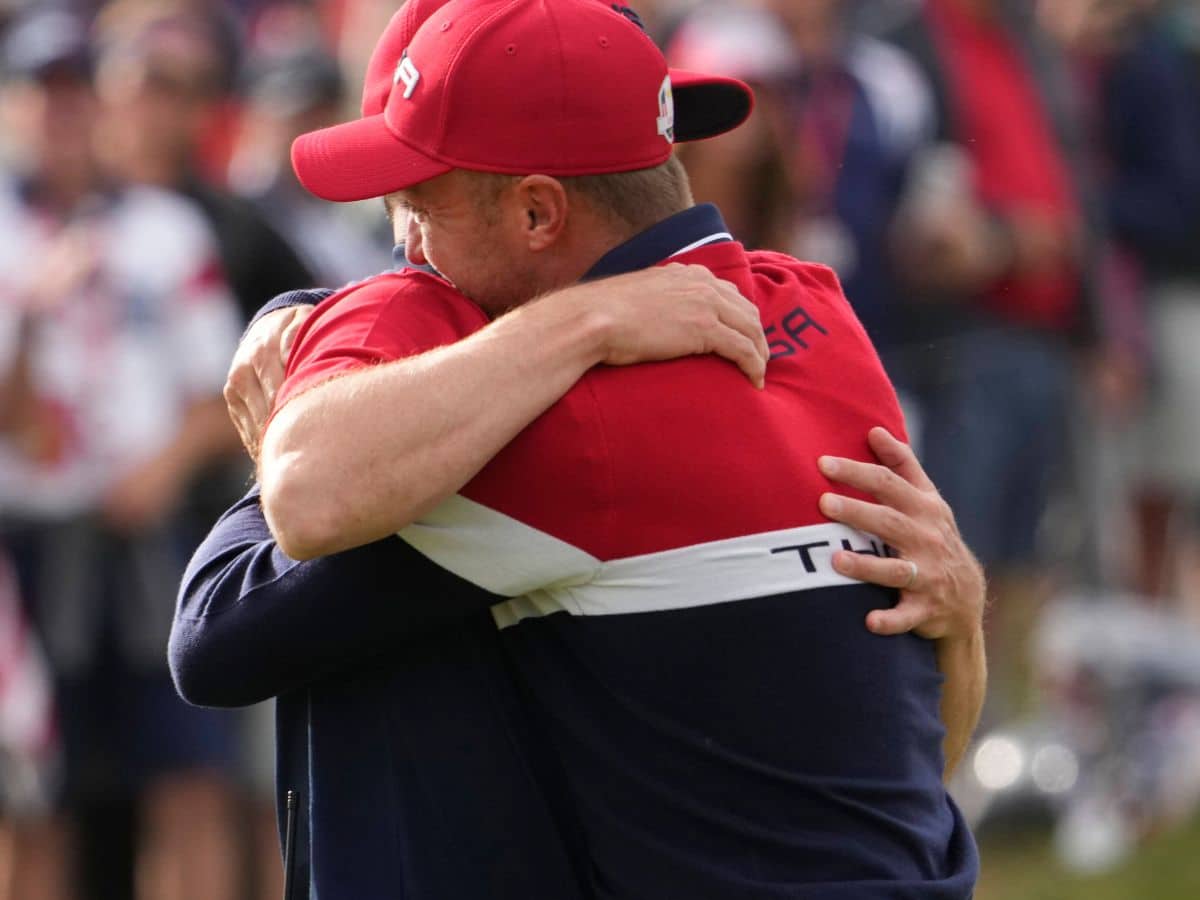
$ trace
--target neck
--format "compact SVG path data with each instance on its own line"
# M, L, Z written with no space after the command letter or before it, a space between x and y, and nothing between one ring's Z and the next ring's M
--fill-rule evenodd
M562 288L578 282L605 254L629 240L644 229L610 221L589 213L586 222L576 222L577 227L570 233L554 259L548 259L545 271L547 284L542 287L540 293Z

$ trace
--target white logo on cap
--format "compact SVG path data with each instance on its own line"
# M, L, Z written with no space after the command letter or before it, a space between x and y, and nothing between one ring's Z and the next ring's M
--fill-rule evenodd
M406 52L396 66L393 81L394 85L404 82L405 87L403 95L404 99L410 99L420 79L420 74Z
M669 75L664 78L658 94L658 102L659 114L657 118L657 132L664 137L670 143L674 143L674 125L675 117L672 87Z

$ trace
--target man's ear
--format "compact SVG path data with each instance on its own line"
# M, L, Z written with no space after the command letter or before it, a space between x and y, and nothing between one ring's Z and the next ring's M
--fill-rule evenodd
M567 223L569 206L566 190L560 181L546 175L531 175L523 178L516 186L516 198L521 213L524 237L531 252L543 251L555 245L561 238Z

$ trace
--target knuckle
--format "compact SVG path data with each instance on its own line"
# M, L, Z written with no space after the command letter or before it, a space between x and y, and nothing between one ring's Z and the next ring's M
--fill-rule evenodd
M245 354L252 355L261 351L263 347L270 343L269 336L273 330L263 326L261 324L255 327L242 343L242 349Z
M936 518L950 526L954 526L954 518L953 513L948 503L938 493L930 493L925 495L927 496L931 511Z
M939 528L922 521L913 521L912 526L912 535L923 547L932 549L936 553L944 547L943 534Z
M248 376L248 371L246 367L238 366L231 370L227 377L224 393L227 399L238 396L243 392Z
M889 507L882 507L883 511L882 515L883 523L890 531L902 533L910 529L911 524L906 516L898 511Z
M880 483L880 487L894 493L900 492L907 483L897 474L891 469L881 466L874 467L879 471Z
M859 470L862 472L864 485L869 490L874 493L878 493L887 487L887 470L879 466L868 464L860 464L864 467Z

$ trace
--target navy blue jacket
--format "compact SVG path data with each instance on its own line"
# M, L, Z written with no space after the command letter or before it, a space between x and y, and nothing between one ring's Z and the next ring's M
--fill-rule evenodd
M309 879L323 886L322 898L582 898L561 837L569 825L555 820L533 773L523 714L487 608L493 597L432 564L396 538L299 564L283 555L270 537L255 488L224 515L195 553L184 577L169 650L172 673L183 698L205 706L240 706L277 695L277 780L281 826L287 790L299 796L294 872L306 898Z
M534 712L547 697L530 689L528 666L547 662L546 645L531 628L509 629L505 645L488 608L501 599L453 575L396 538L302 564L287 559L272 543L254 490L215 525L184 577L169 653L180 693L193 702L234 706L278 694L278 788L301 796L296 871L320 887L320 897L572 898L590 895L630 897L589 867L572 801L593 802L605 786L572 784L564 775L544 717ZM851 757L867 772L877 769L874 753L894 754L894 735L933 777L935 791L914 782L908 795L897 798L893 783L808 781L818 802L796 813L794 829L810 836L805 877L844 885L838 896L965 898L978 870L972 842L950 805L924 826L954 831L951 847L937 847L897 817L894 839L878 840L889 815L940 797L939 762L926 759L925 747L938 747L928 711L933 650L918 638L877 639L861 625L866 609L887 601L887 591L861 586L813 592L808 622L807 676L796 668L795 634L779 635L775 649L787 672L772 700L739 712L735 726L761 730L763 714L835 770ZM898 687L869 665L867 642L897 640L895 658L918 675L922 707L883 704L876 717L846 706L826 677L853 669L853 682L876 696ZM720 232L715 209L701 207L656 227L606 256L602 275L652 265L695 238ZM690 897L780 897L776 858L760 851L800 837L765 835L753 823L727 817L721 829L742 833L740 871L777 887L730 892L729 882L680 886ZM645 625L647 639L679 640L678 624L669 614L601 617L600 629ZM942 879L939 891L890 890L886 874L924 858L928 879ZM755 769L744 773L777 806L783 787L796 788L794 773ZM641 751L677 774L689 771L661 729ZM627 737L591 719L578 723L598 733L592 749L621 759ZM826 817L826 811L858 806L870 805L875 831L853 832L858 814L844 816L846 828ZM748 602L745 626L757 629L770 618L769 602ZM640 824L694 855L704 852L681 834L664 834L649 817ZM667 873L646 871L634 857L617 863L650 886ZM725 789L718 779L695 785L700 806ZM625 799L654 808L656 785ZM710 634L711 608L685 615ZM828 896L828 884L807 894L798 883L785 896ZM521 649L510 642L529 644L520 668L509 669ZM717 762L745 770L745 762L724 754ZM680 702L692 707L708 695L698 690ZM726 651L764 652L734 641ZM754 688L734 683L729 690L753 697ZM570 627L549 616L545 628ZM538 687L553 687L543 671ZM787 719L773 719L776 703Z

